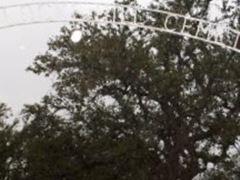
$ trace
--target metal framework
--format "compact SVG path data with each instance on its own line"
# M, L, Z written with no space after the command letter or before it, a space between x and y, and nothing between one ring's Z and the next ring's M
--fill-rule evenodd
M47 23L82 22L86 22L102 24L108 24L128 26L162 32L198 40L208 43L220 46L227 49L240 53L240 31L233 29L223 22L217 23L211 22L204 20L186 16L161 10L149 9L136 6L129 6L116 4L84 2L78 1L61 1L38 2L19 4L4 6L0 6L0 30L20 26ZM73 10L81 14L86 9L90 9L97 10L95 9L111 10L113 13L111 18L92 18L90 14L86 14L80 18L75 18L72 16ZM152 16L147 15L153 15L161 19L161 23L155 23L156 19L152 19ZM131 14L131 18L126 19L125 13ZM71 9L71 11L67 11L66 9Z

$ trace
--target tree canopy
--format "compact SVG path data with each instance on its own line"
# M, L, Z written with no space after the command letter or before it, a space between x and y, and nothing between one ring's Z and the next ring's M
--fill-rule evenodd
M238 163L233 160L238 158L237 146L239 141L240 127L240 63L238 54L215 46L182 37L131 27L107 24L102 25L89 23L71 23L70 26L62 27L60 35L50 40L48 44L49 49L43 54L36 57L33 65L27 69L37 74L43 74L48 77L54 75L56 79L53 85L54 92L43 97L42 102L27 106L23 109L21 121L25 123L21 131L13 130L9 127L1 130L0 145L3 156L0 159L0 174L4 179L43 180L74 180L78 179L89 180L125 180L162 180L220 179L235 179L240 177ZM210 1L173 0L168 3L169 11L178 12L202 18L207 18ZM70 40L72 29L80 28L84 35L79 43L74 43ZM231 22L235 21L237 16L229 13L227 8L223 5L223 12ZM161 19L153 14L147 14L153 18L153 23L160 23ZM153 1L152 8L162 8L159 1ZM0 108L0 120L6 110L3 104ZM105 16L112 16L112 12L108 12ZM130 0L121 3L132 3ZM132 14L125 14L130 18Z

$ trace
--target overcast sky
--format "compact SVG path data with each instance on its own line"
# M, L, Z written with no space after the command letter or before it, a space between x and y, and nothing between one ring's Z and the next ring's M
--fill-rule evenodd
M5 102L12 108L15 113L19 112L24 104L30 104L39 101L43 95L51 91L51 81L48 79L34 75L30 72L26 72L25 70L33 61L35 56L44 52L47 48L46 44L49 38L50 37L57 34L60 28L63 24L40 24L42 25L37 25L21 27L17 27L8 29L0 30L0 102ZM12 4L16 4L28 2L42 2L48 0L0 0L0 6ZM0 23L11 20L14 16L18 16L16 12L11 12L11 15L9 14L0 13ZM113 0L87 0L93 2L106 2L111 3ZM141 0L141 3L145 2L149 0ZM70 11L68 8L61 11Z
M12 108L15 113L19 112L24 104L30 104L39 101L43 95L51 91L51 81L43 77L36 76L30 72L26 72L25 69L32 64L35 56L39 54L43 54L47 49L46 43L50 37L58 34L60 27L65 24L39 24L41 25L36 25L12 28L0 30L0 102L5 102ZM0 24L9 21L13 21L17 19L26 19L34 17L41 9L36 8L29 11L33 15L24 13L21 9L17 11L12 11L8 13L0 11ZM71 15L74 10L66 6L60 9L59 8L55 11L47 12L44 11L40 16L54 16L60 12ZM43 2L49 0L0 0L0 6L30 2ZM115 0L87 0L87 2L104 2L111 3ZM146 6L151 0L138 0L139 3ZM218 17L217 10L218 6L215 6L215 9L211 9L213 16ZM83 9L91 11L90 7ZM78 9L81 13L84 10L80 8ZM220 0L212 0L216 2L220 2ZM80 0L78 1L86 2L86 0ZM168 0L161 0L162 3ZM19 12L23 14L20 17ZM61 0L54 0L59 1Z

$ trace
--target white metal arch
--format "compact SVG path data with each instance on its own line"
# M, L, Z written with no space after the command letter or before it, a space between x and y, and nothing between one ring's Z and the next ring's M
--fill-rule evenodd
M75 22L108 23L118 25L122 25L148 29L172 34L202 41L208 43L220 46L227 49L240 53L240 32L230 27L223 23L215 23L204 20L165 11L145 8L134 6L104 3L98 3L75 1L49 1L47 2L38 2L19 4L4 6L0 6L0 29L5 29L13 27L29 25L35 24L50 23ZM94 19L90 17L90 14L77 19L72 17L72 10L70 14L64 14L66 8L70 8L79 12L79 7L89 7L91 6L99 8L114 10L113 17L110 19ZM160 15L164 20L162 25L154 25L154 23L147 24L153 20L149 19L142 20L138 18L140 13ZM123 13L130 12L133 18L129 20L124 19ZM149 18L152 16L147 16L145 17Z

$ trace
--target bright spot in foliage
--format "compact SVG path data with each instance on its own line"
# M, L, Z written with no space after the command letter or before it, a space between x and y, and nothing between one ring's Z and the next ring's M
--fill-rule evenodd
M79 30L75 30L72 32L71 39L73 43L77 43L80 42L81 38L82 40L82 32Z

